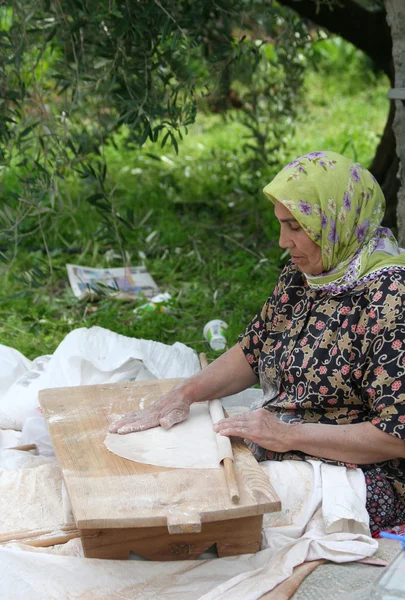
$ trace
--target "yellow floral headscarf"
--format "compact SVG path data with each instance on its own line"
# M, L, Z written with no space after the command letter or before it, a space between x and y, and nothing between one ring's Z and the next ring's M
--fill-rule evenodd
M385 210L385 200L382 190L373 176L369 171L341 155L331 151L319 151L302 156L285 167L263 191L272 202L278 201L286 207L313 241L321 247L324 272L318 276L305 275L309 285L313 287L337 292L348 289L375 276L382 271L389 268L398 268L405 269L405 252L399 248L395 238L390 230L380 226Z

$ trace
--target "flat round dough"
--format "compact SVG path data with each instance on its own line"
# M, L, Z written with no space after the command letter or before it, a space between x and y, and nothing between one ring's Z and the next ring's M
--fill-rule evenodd
M158 466L178 468L218 468L221 458L219 457L216 436L213 427L213 422L206 402L191 404L189 418L167 430L159 427L123 435L108 432L104 442L108 450L123 458L137 462Z

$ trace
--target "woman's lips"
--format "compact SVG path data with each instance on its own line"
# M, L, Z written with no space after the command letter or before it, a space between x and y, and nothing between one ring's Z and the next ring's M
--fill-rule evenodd
M292 263L293 262L298 262L304 258L305 257L295 256L291 256Z

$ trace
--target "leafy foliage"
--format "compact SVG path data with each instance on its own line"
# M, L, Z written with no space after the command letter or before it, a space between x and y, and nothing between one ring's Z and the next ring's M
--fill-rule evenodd
M353 154L366 165L377 144L386 111L385 85L349 46L330 39L312 46L306 26L289 12L265 0L221 0L217 2L159 1L0 0L0 257L6 264L0 267L0 342L15 346L30 357L53 350L72 328L96 324L127 335L157 339L168 344L180 339L198 350L206 349L201 330L208 319L218 316L229 322L228 340L230 344L263 302L277 277L280 256L277 246L277 227L260 190L285 162L304 152L325 147ZM97 267L145 263L162 289L170 291L174 298L171 314L148 313L138 320L133 313L134 305L103 299L92 305L76 301L68 287L65 267L66 261Z
M117 210L116 184L109 175L106 149L119 139L121 145L133 150L149 143L171 146L177 154L179 145L195 119L198 105L227 111L236 95L244 128L242 145L246 155L245 167L257 169L277 163L277 154L282 146L295 114L304 72L303 52L310 46L305 24L287 10L260 0L223 0L206 2L142 0L135 3L122 0L3 0L0 10L0 87L3 91L0 106L0 159L3 181L0 245L10 249L6 254L15 258L20 248L33 243L47 249L56 238L63 239L61 228L67 217L75 224L75 213L84 201L97 210L100 226L96 236L106 244L118 245L124 263L126 234L135 228L129 211L125 216ZM52 259L48 251L50 284L52 280ZM70 194L75 185L80 193Z
M115 136L115 144L105 149L111 180L115 182L116 209L133 227L124 229L124 249L131 264L145 264L163 291L170 291L173 297L172 314L146 313L139 319L132 312L137 304L101 299L93 304L81 302L74 298L69 288L65 262L100 267L122 266L122 259L117 241L111 246L95 235L100 226L99 210L84 202L75 213L75 222L68 216L61 217L59 231L50 234L50 250L54 271L53 302L44 291L44 287L15 279L36 265L47 274L46 255L40 249L20 250L12 267L0 275L0 342L17 348L30 358L53 352L68 332L77 327L101 326L126 335L158 340L166 343L183 342L214 357L202 335L203 326L211 318L222 318L229 323L227 338L230 345L266 299L279 273L280 253L277 243L277 226L269 206L261 192L254 194L253 190L268 183L279 167L262 168L260 176L255 170L244 168L245 155L240 141L245 129L238 119L223 121L220 115L210 116L200 114L189 136L185 138L179 156L168 146L162 149L148 141L142 151L125 148L124 137ZM376 84L359 86L355 96L336 90L327 72L308 69L304 86L307 110L301 112L296 125L296 135L287 137L287 144L279 159L286 162L314 149L330 148L340 151L346 146L345 153L366 165L373 155L384 125L387 109L387 82L383 79ZM71 197L78 195L83 182L71 181L68 190ZM345 68L340 75L341 90L348 90L344 77L351 69Z

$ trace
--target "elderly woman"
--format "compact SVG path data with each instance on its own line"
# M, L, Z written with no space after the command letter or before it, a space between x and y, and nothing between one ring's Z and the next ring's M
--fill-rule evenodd
M122 434L160 425L167 428L187 418L190 403L231 395L259 382L265 394L261 406L253 406L248 413L221 421L214 427L221 435L245 437L258 460L318 459L342 466L359 467L363 470L367 487L367 505L372 533L405 522L405 258L390 230L380 227L385 205L382 191L370 172L341 155L331 152L312 152L287 165L264 190L280 223L280 246L289 251L291 258L281 274L273 293L239 338L239 342L204 370L192 377L141 413L130 413L112 426L110 430Z

